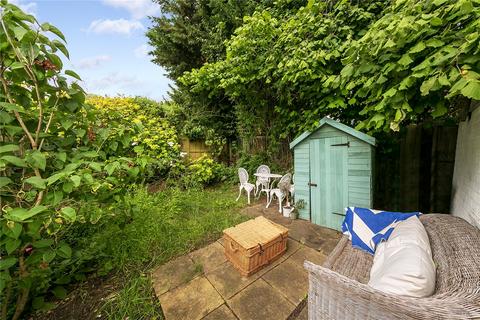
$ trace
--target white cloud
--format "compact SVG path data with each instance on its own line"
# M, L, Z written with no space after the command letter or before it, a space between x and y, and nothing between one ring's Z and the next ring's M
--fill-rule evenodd
M97 67L98 67L102 64L111 60L111 57L108 55L98 55L100 56L88 57L90 58L85 58L79 61L75 66L79 68L80 69L91 69Z
M21 9L28 14L30 14L36 16L37 12L37 3L35 2L31 2L23 0L10 0L9 2L17 6Z
M138 47L134 50L134 53L137 58L143 58L148 57L148 53L152 50L152 47L147 44L144 44Z
M132 18L137 19L141 19L147 16L151 16L159 13L160 9L158 4L152 2L152 0L103 0L103 3L109 6L116 8L120 8L125 9L131 14Z
M140 21L121 19L114 20L106 19L101 19L92 21L90 25L87 30L88 32L92 32L100 34L112 34L116 33L126 35L130 35L133 31L138 30L143 30L144 28L143 24Z
M88 86L91 92L104 92L109 89L116 88L129 89L142 87L142 83L136 76L121 74L118 72L112 72L101 78L89 81Z

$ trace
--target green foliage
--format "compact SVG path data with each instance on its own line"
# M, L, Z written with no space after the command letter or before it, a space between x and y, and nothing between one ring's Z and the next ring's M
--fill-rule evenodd
M227 185L202 190L181 189L171 188L151 195L143 188L130 193L126 198L127 207L115 210L115 214L106 213L104 218L93 229L80 224L69 240L76 243L85 256L92 256L96 258L80 268L99 265L99 270L119 270L118 283L125 283L122 287L106 301L100 311L110 319L151 319L159 316L158 300L152 300L152 291L150 279L145 276L151 269L177 256L191 251L219 238L223 229L245 220L246 216L240 214L239 210L245 203L235 201L235 189ZM120 210L128 210L122 214Z
M257 8L273 1L260 1L246 0L242 1L198 0L178 0L174 1L164 0L154 0L160 5L162 16L152 18L153 25L146 34L153 48L154 62L164 67L172 79L176 79L186 71L200 67L206 62L214 62L223 58L225 54L224 41L230 38L236 28L242 24L243 17L252 13Z
M2 0L0 4L0 235L0 294L2 319L19 319L25 308L44 309L52 306L44 301L44 294L64 295L66 285L72 281L82 280L91 269L85 267L92 258L85 250L79 250L75 241L70 241L72 232L81 224L87 229L107 215L124 206L123 197L133 184L143 179L149 163L138 153L129 153L130 142L135 136L124 123L102 121L98 111L85 104L85 92L75 81L79 76L72 70L63 70L62 55L68 58L64 36L58 29L47 23L39 24L34 17L23 12L17 7ZM175 131L166 123L159 132L160 137L151 143L144 153L157 160L174 158L176 145ZM137 101L144 108L149 104L144 101ZM155 158L150 151L156 150Z
M117 319L121 320L125 319L148 320L163 319L158 300L153 291L151 279L145 275L140 275L142 276L124 279L121 278L117 280L120 281L125 282L125 285L117 292L107 298L105 303L100 309L98 313L108 319Z
M186 189L197 188L201 188L225 181L229 181L231 177L235 177L234 169L227 166L214 160L209 156L205 155L195 160L186 162L173 167L170 174L170 180L171 184L179 186Z
M179 81L201 96L216 95L223 92L235 103L238 132L243 139L250 139L258 135L267 135L270 149L276 148L275 142L314 126L324 114L332 114L347 118L358 111L346 112L344 103L337 88L325 88L324 83L342 70L341 59L343 54L349 47L350 42L365 32L365 28L382 10L384 1L366 1L358 2L342 1L337 3L333 2L317 2L295 11L286 12L277 7L256 13L244 19L244 23L227 43L227 53L225 59L216 63L206 64L201 68L185 73Z
M349 90L347 98L362 101L361 114L367 118L359 124L358 128L376 129L387 127L397 131L403 121L420 121L426 117L437 118L456 111L451 107L451 99L457 96L480 100L480 45L480 36L478 32L480 24L480 2L467 0L455 1L451 0L423 1L404 0L394 2L380 19L372 24L364 36L352 44L344 61L344 68L341 73L341 83L345 91Z
M99 139L110 155L132 157L135 164L144 166L148 165L153 172L165 171L171 166L172 162L179 160L180 149L176 129L166 118L161 104L145 98L111 97L89 97L86 102L94 107L99 129L91 134Z
M205 63L202 67L183 74L179 81L198 96L207 98L224 94L233 102L236 112L238 133L246 140L258 135L269 136L269 141L288 140L300 132L313 128L323 116L328 115L367 131L398 130L402 125L450 116L455 113L456 97L479 100L479 38L478 31L480 2L470 0L420 1L408 0L388 1L371 0L367 1L309 1L306 6L297 10L285 11L277 5L244 18L244 23L226 43L226 58L214 63Z
M193 139L207 139L207 141L220 140L233 141L237 139L237 124L235 111L229 98L222 90L212 90L205 94L193 91L176 80L181 76L194 68L199 68L206 63L214 63L225 58L225 41L229 39L236 29L244 23L243 17L263 8L275 6L282 12L288 12L297 9L303 4L304 0L283 0L279 1L265 0L260 1L248 0L239 1L235 0L174 0L155 0L160 5L162 16L152 18L153 26L148 30L147 35L153 48L152 53L153 61L166 69L169 77L175 80L176 86L170 94L174 102L182 108L184 122L182 134ZM205 128L214 131L213 135L207 132ZM222 147L215 145L217 150Z

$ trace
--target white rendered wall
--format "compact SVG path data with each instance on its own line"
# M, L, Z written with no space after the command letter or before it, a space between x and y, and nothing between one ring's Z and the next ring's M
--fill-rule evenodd
M480 228L480 106L473 110L471 118L465 121L460 123L459 127L457 143L452 190L452 201L451 210L453 215L458 216L466 220L473 225Z

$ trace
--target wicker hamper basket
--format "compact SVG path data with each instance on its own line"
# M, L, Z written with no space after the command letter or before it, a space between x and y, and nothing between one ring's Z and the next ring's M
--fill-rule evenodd
M288 229L261 216L227 229L223 231L225 254L235 268L239 270L242 276L249 276L279 257L286 251L286 246L288 235Z

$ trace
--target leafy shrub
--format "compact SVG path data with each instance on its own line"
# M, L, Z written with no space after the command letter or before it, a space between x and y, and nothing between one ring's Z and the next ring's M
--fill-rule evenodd
M94 265L88 262L98 258L104 244L92 242L80 248L78 236L94 234L100 230L91 225L100 224L104 217L116 218L119 228L127 224L129 208L123 197L135 182L143 181L150 159L164 163L176 158L178 151L174 130L163 120L152 117L153 112L134 122L142 129L131 131L130 126L120 119L119 113L101 112L85 104L85 91L68 77L81 80L73 70L64 70L59 52L68 57L64 35L55 27L47 23L39 24L34 17L23 12L16 6L0 0L1 29L0 76L0 293L2 319L19 319L25 308L43 309L49 306L44 303L44 295L53 294L62 298L65 294L65 285L74 280L82 280ZM146 141L145 131L153 132L152 125L147 119L159 120L163 129L158 131L152 141ZM130 151L132 140L136 138L144 149ZM127 99L123 105L125 112L131 102Z
M223 181L228 180L232 172L227 166L214 160L208 156L203 156L183 166L177 174L182 175L180 182L183 187L188 188L196 188L208 186Z
M135 158L137 162L146 165L153 166L154 170L164 172L172 165L172 162L179 160L180 147L178 143L178 139L175 127L170 124L168 120L164 118L164 112L160 103L144 98L112 97L102 97L95 96L87 98L87 102L93 106L100 123L100 128L98 134L111 153L118 155L130 156Z

